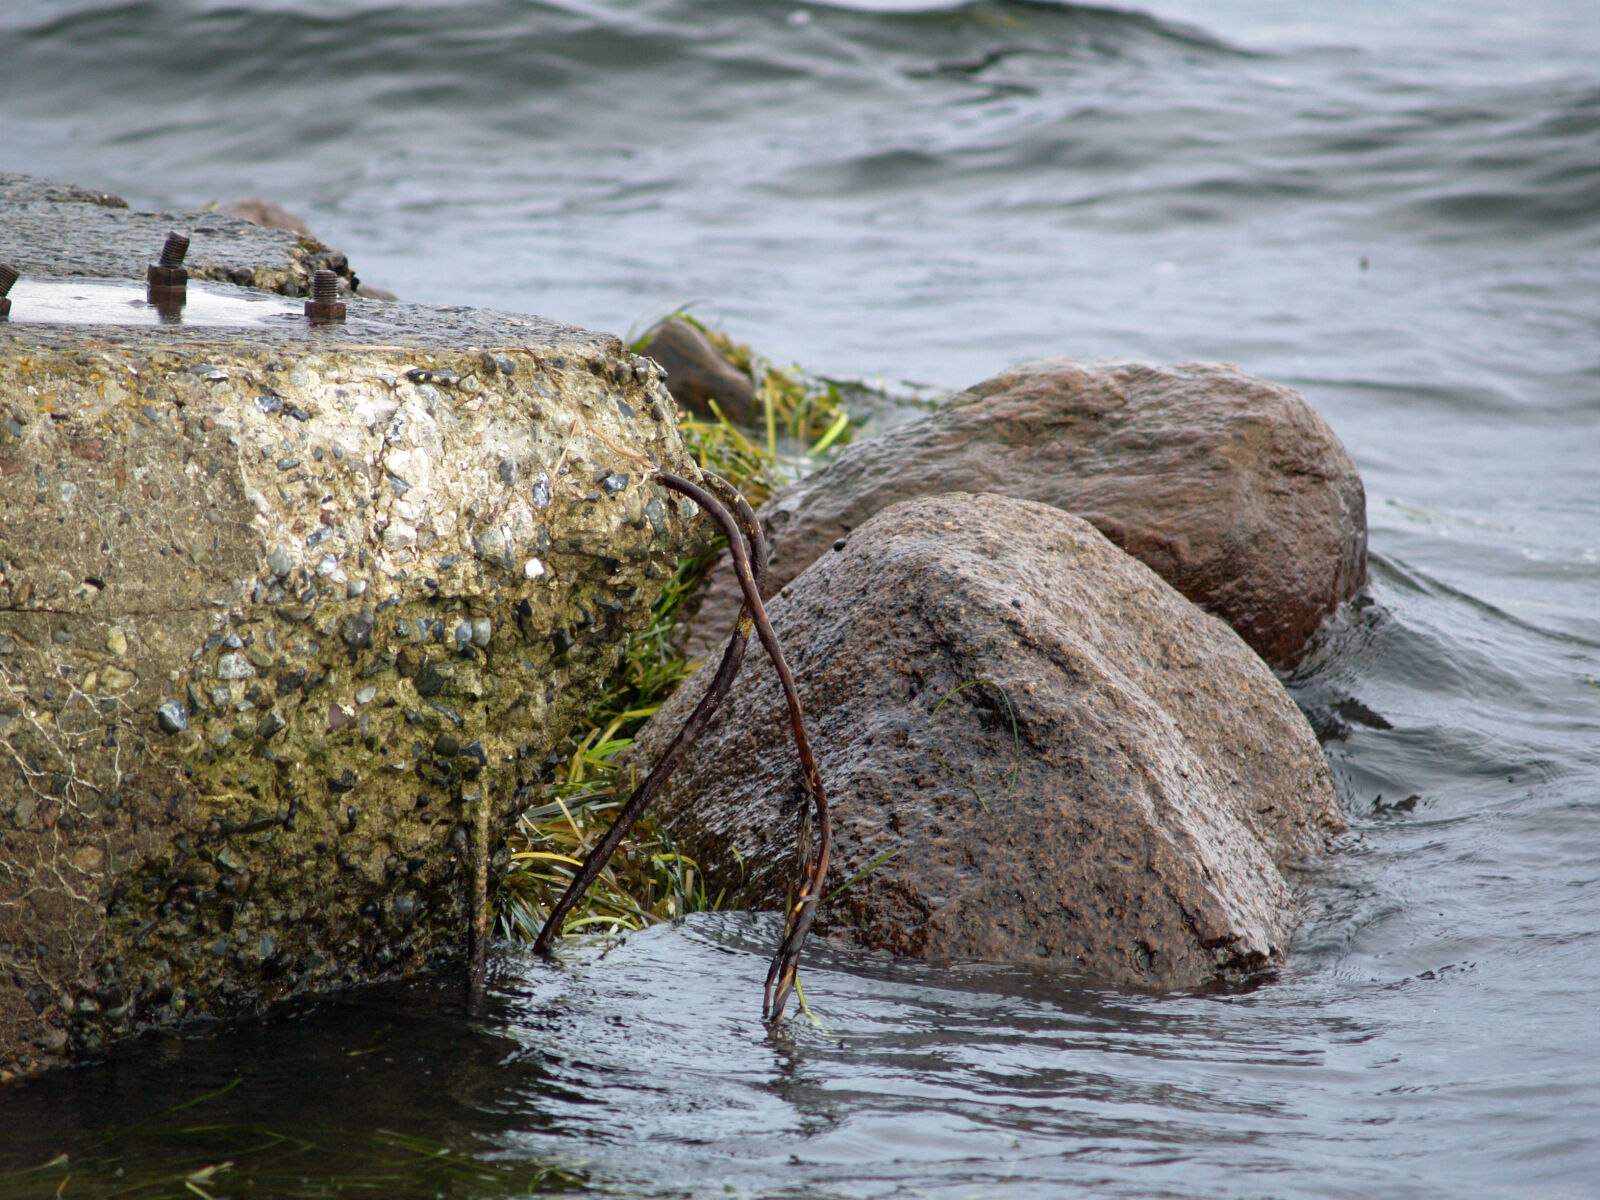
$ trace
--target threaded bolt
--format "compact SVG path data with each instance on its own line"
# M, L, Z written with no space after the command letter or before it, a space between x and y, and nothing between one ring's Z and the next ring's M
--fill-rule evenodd
M185 302L188 272L182 265L190 244L188 237L174 231L167 234L158 262L150 264L147 270L147 281L151 302L169 307L180 306Z
M305 302L305 313L312 324L343 323L346 317L346 304L337 301L339 282L338 274L329 268L315 270L311 283L311 298Z
M161 254L159 265L165 268L176 268L181 267L190 244L189 238L176 232L168 232Z

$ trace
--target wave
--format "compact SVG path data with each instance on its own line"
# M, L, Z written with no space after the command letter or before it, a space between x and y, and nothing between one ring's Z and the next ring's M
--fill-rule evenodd
M243 83L298 82L330 72L369 74L470 69L473 91L493 83L526 85L528 65L563 63L570 69L600 68L625 74L662 69L678 58L709 56L735 64L742 58L768 66L805 63L822 74L842 54L925 75L977 75L1028 57L1112 57L1157 48L1218 54L1243 54L1202 30L1132 10L1031 0L982 0L910 6L837 3L780 6L758 1L661 0L643 4L589 4L548 0L478 0L466 4L417 1L354 5L335 16L278 0L213 4L196 0L154 0L78 5L63 13L61 5L37 0L12 11L6 25L28 53L97 64L119 77L162 75L177 92L218 77ZM24 57L7 65L42 83Z
M335 16L302 0L133 0L62 7L60 0L23 0L6 8L13 49L0 82L0 107L42 121L83 120L111 147L196 137L221 161L254 162L347 138L354 153L401 159L517 156L543 144L590 146L602 156L718 141L751 147L753 163L718 161L713 168L767 190L805 195L991 190L977 201L985 212L1069 211L1097 227L1124 230L1178 224L1212 225L1299 206L1332 204L1433 240L1462 236L1488 225L1516 232L1589 228L1600 222L1600 167L1589 152L1600 126L1600 93L1587 78L1477 86L1424 96L1360 82L1370 64L1322 59L1323 94L1263 78L1284 68L1204 31L1133 9L1033 0L842 0L776 5L763 0L469 0L375 0L346 4ZM650 179L707 167L655 164Z

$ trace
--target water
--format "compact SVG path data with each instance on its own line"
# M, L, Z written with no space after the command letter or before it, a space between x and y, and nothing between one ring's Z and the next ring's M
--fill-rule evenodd
M217 1196L357 1193L499 1196L556 1184L541 1167L570 1168L610 1195L781 1197L1185 1196L1589 1197L1600 1190L1600 294L1600 13L1591 0L1357 0L1339 5L1162 0L1129 12L1041 3L765 4L750 0L372 2L11 0L0 9L0 159L5 167L123 193L139 207L194 206L258 193L299 212L371 282L416 300L501 306L621 332L685 301L769 355L824 371L956 387L1033 356L1223 359L1302 389L1349 446L1368 484L1376 605L1350 617L1291 683L1323 736L1358 840L1307 876L1311 914L1283 976L1244 995L1152 997L1085 991L1034 973L903 964L821 947L804 978L826 1032L799 1021L775 1039L756 1020L770 930L740 917L701 918L548 968L509 950L498 964L493 1011L471 1021L440 982L344 999L240 1033L157 1039L110 1063L34 1081L0 1095L0 1168L72 1154L79 1183L115 1171L180 1192L184 1170L234 1160L202 1186Z

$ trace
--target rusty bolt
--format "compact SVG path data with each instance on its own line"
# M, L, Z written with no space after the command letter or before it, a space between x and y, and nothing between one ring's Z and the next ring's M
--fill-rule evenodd
M163 267L172 268L180 267L184 260L190 243L188 237L174 232L169 232L164 243L159 265Z
M6 318L9 314L11 307L11 301L7 297L11 288L17 281L20 276L19 270L10 264L0 263L0 319Z
M346 305L336 299L338 292L338 276L334 271L325 268L316 270L313 276L311 298L305 302L304 311L312 324L343 323L346 317Z
M186 291L188 272L182 265L189 246L189 238L176 232L169 232L164 243L159 262L150 264L147 270L147 282L151 293L163 293L169 299L179 299Z

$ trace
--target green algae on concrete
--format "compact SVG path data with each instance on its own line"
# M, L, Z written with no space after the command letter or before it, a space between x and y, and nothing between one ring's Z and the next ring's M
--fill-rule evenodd
M289 996L405 972L455 945L465 927L466 819L481 794L503 843L553 752L685 553L702 547L698 514L647 478L651 463L692 475L671 400L653 363L628 354L616 340L531 317L353 301L348 326L237 330L0 324L0 1071L15 1073L187 1015L251 1013Z

